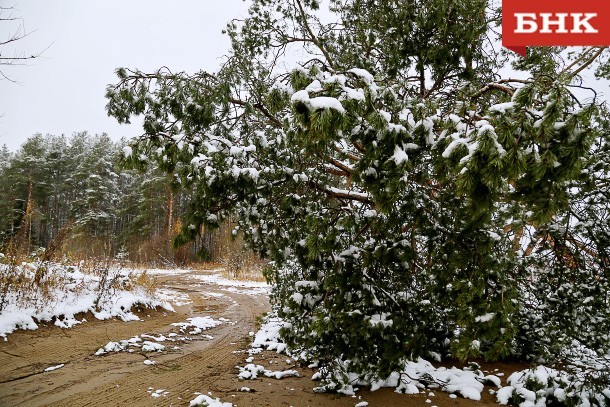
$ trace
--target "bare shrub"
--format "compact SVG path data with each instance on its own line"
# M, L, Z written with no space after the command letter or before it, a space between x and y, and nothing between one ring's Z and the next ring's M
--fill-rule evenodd
M265 280L261 272L267 262L262 260L251 250L247 247L241 234L233 226L231 222L226 222L215 233L216 240L219 250L219 262L224 268L224 274L228 277L233 279L252 280Z

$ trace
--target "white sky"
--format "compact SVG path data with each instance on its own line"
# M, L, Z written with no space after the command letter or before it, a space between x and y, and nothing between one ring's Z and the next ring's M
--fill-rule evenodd
M0 145L5 144L14 152L29 137L36 133L66 135L85 130L92 134L105 132L116 140L141 134L141 124L121 125L106 115L104 94L107 84L116 83L115 69L119 67L137 68L150 72L164 65L175 71L195 72L202 69L212 71L218 67L222 57L229 48L229 39L220 32L230 19L245 17L249 1L237 0L76 0L0 0L2 7L15 6L14 16L22 17L29 36L15 43L16 50L27 54L39 52L48 47L42 56L26 66L0 67L1 71L19 83L0 79ZM2 22L0 26L0 43L18 28L18 24ZM609 97L610 89L607 81L598 82L587 80L589 84ZM17 51L1 46L0 51L4 57ZM587 91L584 97L591 96Z
M141 127L120 125L105 114L105 85L116 82L115 69L121 66L151 71L165 65L174 71L216 70L229 47L229 39L220 33L230 19L245 16L248 5L241 0L175 0L171 1L151 0L0 0L2 7L15 6L14 16L21 17L30 35L15 44L15 48L28 54L38 52L50 46L41 57L26 66L0 67L3 73L19 83L0 79L0 145L5 144L14 151L30 136L36 133L70 135L74 132L85 130L92 134L106 132L115 140L141 134ZM0 23L0 41L4 41L17 28L18 24ZM3 56L13 55L13 51L4 46L1 50Z

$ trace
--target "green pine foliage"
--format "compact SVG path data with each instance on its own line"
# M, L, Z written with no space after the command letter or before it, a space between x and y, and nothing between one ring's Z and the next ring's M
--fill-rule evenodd
M602 357L610 352L608 280L608 115L599 99L578 99L572 90L579 71L608 55L594 52L572 57L560 48L533 52L513 65L524 73L522 79L500 79L500 69L512 58L492 48L499 12L485 1L331 1L330 11L321 19L316 1L254 0L248 19L230 22L226 30L233 44L225 63L217 73L173 73L164 68L154 74L118 69L119 83L107 87L108 113L122 123L143 114L145 134L130 145L130 161L135 166L154 160L194 195L176 245L194 239L201 226L214 227L231 215L239 216L239 228L251 248L271 262L266 274L274 288L272 300L278 314L287 322L282 335L292 350L340 376L353 371L363 378L382 378L399 367L404 358L446 356L495 360L514 357L568 365L574 360L569 350L584 347ZM295 49L302 58L295 68L285 69Z

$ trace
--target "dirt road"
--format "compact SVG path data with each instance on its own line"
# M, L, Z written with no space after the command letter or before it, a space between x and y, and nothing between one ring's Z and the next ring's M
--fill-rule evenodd
M256 355L254 362L275 370L296 369L301 376L281 379L264 378L250 381L238 381L236 365L244 365L250 340L249 332L255 330L256 318L270 309L265 293L255 293L201 281L200 277L210 275L211 271L193 271L186 274L158 276L159 286L189 299L190 303L174 307L176 313L146 310L139 313L141 321L123 322L114 320L100 321L90 317L87 322L70 329L62 329L52 326L42 327L36 331L22 331L9 335L7 342L0 342L0 406L188 406L197 391L239 406L351 406L365 400L372 406L473 406L496 405L491 395L485 390L482 402L451 398L443 392L410 396L396 394L390 389L382 389L375 392L361 391L356 398L338 395L313 393L315 383L309 380L314 371L288 363L286 356L268 352ZM179 330L173 324L195 316L210 316L215 319L225 318L230 321L205 331L208 336L196 335L192 340L175 342L179 348L152 353L136 352L113 352L100 356L94 356L97 349L109 342L144 334L154 336L175 334ZM147 359L154 360L154 365L145 365ZM252 392L239 391L246 385ZM51 372L44 370L64 364Z

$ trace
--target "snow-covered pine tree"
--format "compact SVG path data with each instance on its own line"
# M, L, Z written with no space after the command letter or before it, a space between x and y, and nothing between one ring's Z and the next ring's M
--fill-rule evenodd
M90 254L97 255L104 253L111 254L113 244L111 235L116 217L117 187L116 188L118 175L114 170L114 157L118 155L117 147L106 134L89 136L85 133L79 143L79 137L74 137L73 149L79 159L74 162L76 166L72 175L73 186L76 196L72 203L71 212L75 222L74 237L78 238L82 243L87 242L87 247L94 251ZM99 253L94 252L101 249Z
M231 214L239 215L239 227L252 249L273 261L266 275L274 286L273 303L286 324L283 335L293 351L315 360L334 374L352 370L367 379L382 377L401 366L402 359L437 353L466 359L481 356L491 360L520 354L559 362L564 352L534 341L555 331L566 346L575 341L605 355L609 341L592 339L608 325L608 235L592 223L607 224L607 168L600 164L602 150L607 148L608 122L598 99L579 100L572 91L579 73L596 61L603 61L599 73L607 66L607 51L593 47L570 59L561 48L535 51L514 66L527 74L519 79L501 79L500 70L511 58L493 47L499 12L483 0L421 0L415 1L331 0L329 11L320 12L318 0L255 0L245 21L232 21L226 30L233 44L225 63L217 73L176 74L165 68L151 74L119 68L118 84L107 87L108 113L122 123L143 114L145 133L131 145L128 156L135 166L153 158L165 169L177 173L182 186L196 192L176 245L194 238L201 225L214 226ZM576 326L566 327L571 315L597 322L586 335ZM565 280L581 291L573 298L558 291ZM297 54L300 62L285 70ZM555 314L559 304L565 307L565 314Z

